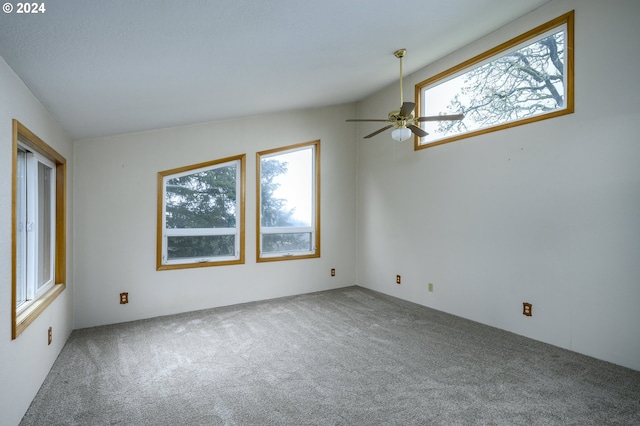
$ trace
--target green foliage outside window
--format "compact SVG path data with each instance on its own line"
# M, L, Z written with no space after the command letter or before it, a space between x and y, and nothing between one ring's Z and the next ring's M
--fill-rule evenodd
M165 187L166 207L166 228L196 229L223 228L236 228L236 187L237 165L231 165L178 177L168 180ZM217 235L213 236L179 236L169 237L167 252L169 259L183 258L228 256L235 254L235 239L233 235Z

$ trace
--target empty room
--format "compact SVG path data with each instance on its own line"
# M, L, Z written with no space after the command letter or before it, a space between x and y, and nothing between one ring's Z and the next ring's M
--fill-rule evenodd
M6 0L0 20L0 425L458 425L640 424L640 42L640 3L636 0L406 0L189 0L48 0L28 3Z

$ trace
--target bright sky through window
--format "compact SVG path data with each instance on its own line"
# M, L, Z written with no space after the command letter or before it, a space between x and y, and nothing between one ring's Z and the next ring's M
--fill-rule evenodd
M312 187L313 177L313 169L308 165L312 164L312 151L308 149L290 152L279 156L279 160L287 163L287 172L274 178L274 182L280 186L274 191L274 197L286 200L284 208L293 212L292 217L302 225L306 226L310 226L312 221L313 195L308 189Z

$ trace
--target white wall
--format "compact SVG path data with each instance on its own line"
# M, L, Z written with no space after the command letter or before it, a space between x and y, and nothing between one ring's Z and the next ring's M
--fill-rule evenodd
M356 114L355 104L196 125L75 142L75 173L75 274L77 285L75 293L75 327L79 328L138 319L346 286L355 284L355 192L356 128L343 120ZM156 238L157 172L243 153L247 154L246 244L245 265L240 265L161 271L155 271ZM321 258L256 264L255 236L256 151L321 139ZM119 292L129 292L130 303L119 305ZM330 268L337 268L336 278L330 277Z
M575 110L574 114L413 152L412 142L394 143L388 134L363 141L361 136L375 130L375 125L360 125L358 151L358 281L360 285L640 371L640 92L637 77L640 66L640 25L640 2L629 0L606 2L596 0L561 0L552 2L406 78L405 99L413 99L413 85L540 24L575 9ZM360 103L359 116L382 117L399 103L396 84ZM533 317L522 316L522 305L526 301L533 304ZM395 285L395 274L402 274L402 285ZM428 282L434 283L434 292L428 292Z
M3 425L18 424L50 369L72 330L72 249L73 243L71 233L67 237L67 289L15 340L11 340L11 234L12 119L17 119L67 159L68 184L67 191L67 228L70 233L72 218L72 189L70 184L73 174L73 147L71 141L4 60L0 57L0 396L0 411ZM47 336L49 326L53 331L53 343L48 347Z

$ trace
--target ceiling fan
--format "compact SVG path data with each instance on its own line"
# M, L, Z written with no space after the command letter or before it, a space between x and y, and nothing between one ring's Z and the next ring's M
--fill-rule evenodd
M453 120L460 120L464 118L463 114L414 117L415 102L403 102L402 77L402 59L406 53L406 49L400 49L393 53L400 61L400 109L391 111L386 119L347 119L346 122L386 122L393 123L363 137L370 138L390 128L395 127L392 133L393 140L402 141L408 139L412 133L419 137L423 137L429 134L419 126L419 122Z

